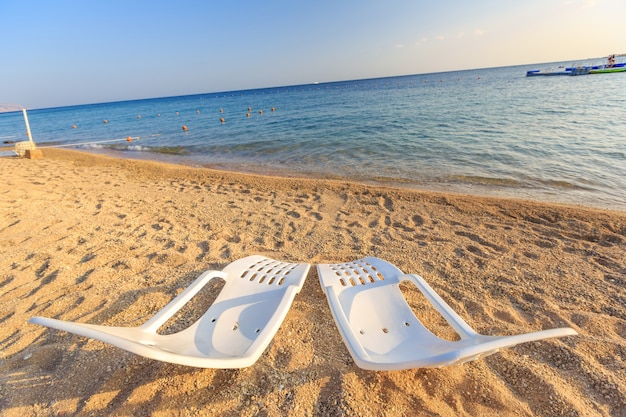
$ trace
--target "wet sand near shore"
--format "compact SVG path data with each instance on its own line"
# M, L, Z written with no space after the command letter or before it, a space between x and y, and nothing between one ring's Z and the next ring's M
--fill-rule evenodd
M410 416L498 415L503 416L626 416L626 213L535 202L375 187L339 181L265 177L152 162L123 159L59 149L43 149L44 159L0 158L0 415L12 417L73 415L234 416ZM364 371L355 366L334 324L314 266L273 341L254 366L236 370L195 369L146 359L97 341L27 323L35 315L98 324L128 326L141 324L207 269L221 269L228 263L254 253L289 262L344 262L368 256L381 257L407 272L420 274L472 327L484 334L514 334L565 326L573 327L580 335L524 344L460 366L387 372ZM420 319L442 337L452 338L452 332L411 285L401 288ZM210 287L170 326L182 328L202 312L215 289Z

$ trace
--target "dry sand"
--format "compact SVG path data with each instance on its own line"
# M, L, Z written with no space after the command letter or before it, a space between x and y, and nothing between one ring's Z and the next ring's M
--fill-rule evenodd
M3 416L135 415L300 416L353 415L363 416L456 416L461 415L626 416L626 213L529 202L371 187L343 182L262 177L47 149L43 160L0 158L0 411ZM197 369L149 360L93 340L27 323L35 315L108 325L137 325L153 314L206 269L220 269L233 260L257 253L280 260L316 263L349 261L369 255L388 260L404 271L421 274L476 330L488 334L512 334L571 325L580 335L525 344L461 366L388 372L365 371L355 367L335 327L314 267L275 338L254 366L238 370ZM424 306L419 294L409 286L403 289L422 321L432 324L435 333L450 335L439 317ZM202 310L202 298L171 326L182 326Z

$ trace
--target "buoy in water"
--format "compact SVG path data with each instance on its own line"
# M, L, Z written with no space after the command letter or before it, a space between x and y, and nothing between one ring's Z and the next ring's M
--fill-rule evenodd
M183 125L182 128L183 131L187 131L188 129L186 125Z
M132 142L132 140L133 140L131 136L128 136L126 139L127 142Z
M76 129L78 127L76 125L72 125L72 129Z

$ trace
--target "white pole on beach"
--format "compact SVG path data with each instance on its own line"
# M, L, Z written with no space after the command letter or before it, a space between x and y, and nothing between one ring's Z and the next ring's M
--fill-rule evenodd
M32 146L33 145L34 145L30 128L27 114L26 109L22 109L23 114L27 131L27 135Z

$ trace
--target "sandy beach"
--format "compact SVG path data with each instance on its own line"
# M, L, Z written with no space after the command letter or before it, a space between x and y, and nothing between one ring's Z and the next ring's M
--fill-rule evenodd
M135 161L64 150L43 149L44 159L0 158L0 415L5 416L293 416L626 416L626 213L579 207L375 187L337 181L263 177L143 161ZM255 253L283 261L312 263L313 268L273 341L254 366L237 370L197 369L146 359L97 341L27 323L33 315L98 324L127 326L141 324L207 269L221 269L232 261ZM484 334L508 335L565 326L573 327L580 335L524 344L460 366L387 372L364 371L355 366L337 331L314 266L319 263L349 261L372 255L396 264L402 271L420 274L472 327ZM412 306L437 334L450 335L445 323L428 308L415 288L402 288ZM202 305L193 305L176 326L201 312Z

